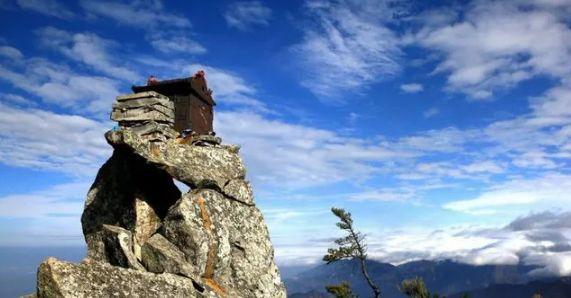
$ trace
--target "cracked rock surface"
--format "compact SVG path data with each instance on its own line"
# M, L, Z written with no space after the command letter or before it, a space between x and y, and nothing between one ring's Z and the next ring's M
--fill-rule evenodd
M114 150L113 154L101 168L87 196L81 221L88 250L87 257L82 263L74 264L50 258L44 261L38 270L37 297L282 297L286 297L285 289L274 261L274 252L262 214L255 204L252 188L245 179L246 170L238 153L238 147L221 143L219 138L201 136L194 140L173 138L178 134L167 124L159 126L160 130L151 136L136 129L137 123L130 123L106 133L105 137ZM190 190L183 195L174 183L175 179L189 186ZM149 122L157 119L142 119Z

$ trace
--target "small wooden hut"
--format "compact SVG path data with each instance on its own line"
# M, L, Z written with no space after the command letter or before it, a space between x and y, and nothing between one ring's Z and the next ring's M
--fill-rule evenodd
M150 91L154 91L166 96L174 102L175 112L175 129L180 132L186 129L190 129L200 135L208 134L213 132L213 108L216 104L211 95L211 91L207 87L206 81L203 75L196 75L192 77L168 80L156 81L144 86L132 86L132 90L136 93Z

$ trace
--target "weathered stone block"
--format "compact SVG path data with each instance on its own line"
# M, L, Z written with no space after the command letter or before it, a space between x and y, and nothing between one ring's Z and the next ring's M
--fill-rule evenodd
M170 242L163 236L159 234L155 234L146 242L142 248L142 263L148 271L156 273L171 273L181 275L198 280L194 267L191 263L187 261L183 252L178 249L175 245Z
M105 251L106 258L110 264L127 268L131 268L140 270L144 270L137 260L133 251L133 241L131 232L120 227L107 225L103 225L102 233L101 233Z
M115 147L128 147L133 152L166 171L173 177L191 187L196 187L202 185L215 185L219 190L230 181L236 179L244 179L246 174L245 168L239 155L229 150L219 147L213 147L191 146L179 144L174 140L170 140L164 143L160 144L153 151L150 143L128 129L106 132L106 137L109 143Z
M139 244L147 237L153 234L155 228L158 224L152 213L156 214L159 219L164 217L169 207L180 198L180 192L174 184L172 177L165 172L152 165L148 164L143 158L126 150L116 149L111 157L101 168L87 196L85 207L82 217L82 226L88 249L88 257L95 260L106 261L105 247L103 242L101 233L104 224L122 227L135 234ZM141 208L141 202L145 204L146 208ZM141 200L137 206L136 199ZM139 212L136 210L139 205Z
M223 187L222 192L226 195L236 200L249 205L254 205L253 197L253 193L250 183L242 179L235 179L231 180Z
M44 298L75 297L73 298L90 297L218 297L213 293L206 291L201 293L196 289L191 279L169 274L156 274L113 266L93 261L74 264L61 261L54 258L49 258L40 265L38 272L37 297Z
M187 260L194 262L201 276L212 281L231 296L242 297L285 297L285 291L273 259L273 249L270 242L267 229L263 223L263 218L259 210L254 206L250 206L234 200L230 200L217 191L208 188L185 194L170 210L164 220L162 232L168 240L176 245L179 249L185 253Z
M158 230L161 225L161 220L154 209L150 206L148 202L136 197L134 207L135 218L134 235L134 248L135 254L140 261L141 259L141 246Z

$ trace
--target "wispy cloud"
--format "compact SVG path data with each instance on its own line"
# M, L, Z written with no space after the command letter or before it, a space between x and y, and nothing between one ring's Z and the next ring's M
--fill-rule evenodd
M160 1L102 1L82 0L80 3L85 11L94 15L109 18L126 25L135 27L144 28L154 27L157 28L191 28L191 23L187 18L180 15L169 13L164 10L164 4Z
M0 55L11 59L14 60L19 60L23 58L23 56L21 52L17 49L13 47L7 46L0 46Z
M0 143L0 162L12 166L60 172L73 176L93 175L99 166L110 154L111 150L104 140L103 135L107 128L105 124L75 115L57 114L52 112L28 108L18 108L0 104L0 135L2 139Z
M411 83L407 84L402 84L400 87L401 90L406 93L417 93L423 91L424 89L423 85L418 83Z
M479 100L492 99L495 91L508 89L523 81L538 75L545 75L557 78L566 78L571 72L571 47L568 42L571 38L571 30L568 25L568 15L560 12L565 11L564 4L559 7L546 2L520 1L501 2L495 1L476 1L466 6L467 10L458 11L455 17L451 17L450 12L445 10L442 17L434 18L438 13L433 13L431 18L425 18L424 25L415 37L417 44L442 54L442 60L433 72L448 74L447 85L449 90L466 94L472 99ZM445 20L445 22L431 22L435 19Z
M440 112L441 111L437 108L431 108L423 112L423 117L426 118L430 118L435 116L439 114Z
M512 207L518 207L516 211L527 210L534 210L538 208L551 208L556 207L565 202L571 200L571 191L567 190L571 187L571 176L562 174L548 173L538 178L524 179L514 179L500 185L495 186L484 192L476 198L454 201L444 204L445 209L476 214L492 214L502 212L504 207L508 206Z
M70 9L60 2L56 0L17 0L17 3L21 8L39 13L46 15L63 19L71 19L76 15Z
M7 93L0 93L0 99L2 99L2 101L16 105L23 106L35 106L36 104L37 103L33 101L22 96L17 94Z
M121 24L143 30L146 34L146 38L154 48L164 53L173 54L202 54L206 52L206 48L190 37L192 25L190 21L185 17L180 15L167 12L164 8L164 4L160 0L152 1L130 1L126 2L82 0L80 3L84 10L91 15L111 19Z
M172 34L173 33L158 32L150 34L150 42L153 47L161 52L169 54L174 53L202 54L206 52L206 48L196 41L178 33Z
M22 194L8 195L0 198L0 219L15 219L24 220L27 224L19 229L0 230L0 245L7 246L44 246L81 245L83 240L80 222L84 198L90 185L88 182L72 182L64 184L55 185L43 190Z
M369 85L396 74L400 71L399 58L401 54L398 44L398 39L394 32L387 28L386 24L390 19L391 14L385 2L362 2L358 4L353 1L340 1L335 3L322 1L307 1L306 6L309 16L315 21L305 26L303 41L291 49L299 60L305 74L300 83L324 101L343 101L343 94L349 91L353 94L358 93Z
M253 85L247 82L238 74L228 70L206 65L192 64L183 68L184 75L194 74L198 70L205 70L209 86L214 91L214 95L217 101L236 107L247 107L259 112L267 112L269 111L264 102L256 98L258 96L257 91L253 86Z
M243 31L248 30L256 26L267 26L272 15L272 10L259 1L245 1L241 2L236 2L231 4L226 8L226 12L224 13L224 17L228 25L229 26Z
M46 103L58 105L84 114L93 113L99 114L103 112L107 113L108 109L114 98L119 92L119 81L102 76L95 76L76 73L64 64L56 64L42 58L32 57L34 58L22 58L22 63L16 64L0 60L0 80L8 83L16 88L38 97Z
M130 81L135 81L139 76L133 71L124 66L120 66L119 59L116 59L116 51L117 44L110 40L104 39L93 33L72 33L51 27L47 27L36 30L41 44L47 47L55 50L61 53L70 59L85 64L102 73L121 80Z
M72 72L67 68L52 64L44 60L38 59L33 59L26 67L23 71L7 69L0 65L0 73L3 80L9 82L15 87L39 97L45 102L60 105L77 111L81 110L84 114L88 112L100 112L107 111L115 96L119 94L117 82L104 77L79 75Z
M356 178L365 179L379 170L370 163L391 160L405 159L410 157L410 153L393 149L387 144L371 141L343 137L332 131L288 123L283 121L266 119L263 115L250 112L218 112L215 120L215 124L222 137L231 142L243 145L243 153L254 179L265 184L289 188L300 188L315 185L331 184L337 182Z

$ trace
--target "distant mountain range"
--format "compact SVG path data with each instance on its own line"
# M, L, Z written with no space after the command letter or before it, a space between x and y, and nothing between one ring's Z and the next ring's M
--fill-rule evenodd
M483 289L474 290L466 292L470 298L494 298L517 297L531 297L536 293L541 294L542 297L547 298L567 298L571 297L571 281L568 277L549 281L547 280L542 280L534 281L524 284L500 284L492 285ZM462 293L449 296L448 298L461 298Z
M367 263L370 275L381 287L383 297L392 298L406 297L400 293L398 286L402 280L417 277L423 278L430 291L453 298L460 297L464 293L468 293L471 298L484 297L488 298L503 297L531 297L535 292L544 293L544 298L559 297L571 297L571 279L566 278L538 281L531 281L527 273L537 267L518 265L491 265L475 266L447 261L416 261L396 266L389 264L373 261ZM361 297L370 297L372 293L362 277L357 261L341 261L328 265L323 264L296 274L285 277L285 282L288 292L288 297L295 298L318 298L327 297L324 289L325 285L335 284L345 281L350 283L354 292Z

